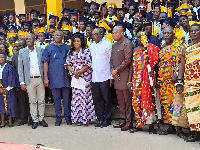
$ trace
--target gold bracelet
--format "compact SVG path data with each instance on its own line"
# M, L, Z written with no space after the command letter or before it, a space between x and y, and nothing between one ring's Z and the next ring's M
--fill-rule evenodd
M128 82L127 85L128 86L130 84L132 84L132 82Z

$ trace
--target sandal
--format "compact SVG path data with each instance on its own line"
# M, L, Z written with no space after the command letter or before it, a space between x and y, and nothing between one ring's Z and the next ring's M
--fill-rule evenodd
M132 133L134 133L138 131L138 128L135 126L127 132Z
M177 136L179 136L181 138L185 139L186 137L185 133L183 131L178 133L177 132Z
M165 135L172 134L176 134L176 130L172 130L168 129L164 131L163 130L160 134L159 132L159 135Z
M80 126L83 124L80 122L79 122L75 125Z
M196 137L198 136L192 135L190 136L186 139L184 140L187 142L192 142L199 141L200 139L198 138Z

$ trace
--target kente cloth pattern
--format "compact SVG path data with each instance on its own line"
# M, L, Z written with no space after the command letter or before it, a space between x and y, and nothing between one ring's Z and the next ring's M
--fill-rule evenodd
M183 42L178 40L175 40L172 45L169 45L161 49L160 53L159 54L160 61L158 65L159 67L158 75L159 73L158 83L160 87L159 89L160 91L160 96L162 111L163 118L163 122L167 124L171 124L172 123L173 109L173 101L175 94L175 85L172 81L172 78L174 74L174 70L177 68L180 61L180 57L184 46Z
M7 102L6 94L4 93L3 92L3 96L5 108L6 115L8 113L8 109ZM0 88L3 88L2 81L0 79Z
M179 94L176 91L173 103L173 109L172 124L175 126L177 126L185 128L189 127L187 115L187 111L186 109L184 95L183 93Z
M85 90L80 89L76 88L72 88L72 92L71 111L71 117L72 123L76 123L80 122L84 124L91 121L96 121L97 118L95 112L94 104L92 96L91 85L92 76L91 61L91 55L89 49L84 49L86 50L80 50L76 55L76 52L73 52L70 58L68 55L66 62L66 64L71 65L74 70L79 71L83 66L87 64L89 67L89 69L82 74L81 77L86 81L86 85Z
M200 131L200 43L196 44L193 45L186 49L186 55L185 74L184 73L185 82L184 89L185 103L187 111L188 121L190 126L190 130L193 131Z
M135 113L136 127L142 127L145 125L146 121L150 115L154 111L154 107L152 99L152 94L150 85L149 80L147 67L147 63L145 51L144 49L141 49L134 52L133 57L133 74L132 78L133 90L132 102L133 108Z

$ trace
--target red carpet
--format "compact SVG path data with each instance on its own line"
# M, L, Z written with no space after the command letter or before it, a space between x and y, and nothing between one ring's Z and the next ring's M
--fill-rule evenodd
M34 146L19 144L5 143L0 143L0 150L48 150L44 148L36 148L36 145L34 148Z

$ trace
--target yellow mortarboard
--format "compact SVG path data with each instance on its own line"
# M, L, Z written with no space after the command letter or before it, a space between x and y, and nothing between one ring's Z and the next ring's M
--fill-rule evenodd
M171 9L168 8L168 11L167 8L168 7L160 6L161 12L163 12L168 13L168 17L172 18L172 13Z
M185 3L183 4L176 9L178 11L180 11L182 9L191 9L192 7L193 6L186 3Z
M116 3L106 3L106 7L107 9L111 7L114 9L118 7L117 6Z
M191 12L187 11L188 12L184 12L180 13L180 16L192 16L193 14ZM179 15L179 13L176 14Z
M191 26L194 24L200 24L200 22L194 21L190 21L189 24Z
M41 33L46 33L46 28L44 27L39 28L35 29L35 33L37 34L43 32Z
M107 24L106 22L103 22L99 24L99 27L102 27L106 29L106 31L112 30L111 29Z
M20 30L18 32L18 37L24 37L25 38L28 33L29 35L29 32L25 32Z
M71 32L73 31L73 27L65 24L64 23L61 29L62 31L67 30Z
M17 33L7 33L7 39L10 39L10 37L16 37L17 35Z

